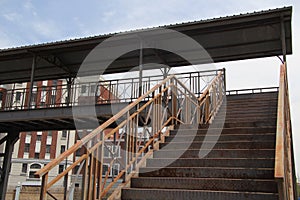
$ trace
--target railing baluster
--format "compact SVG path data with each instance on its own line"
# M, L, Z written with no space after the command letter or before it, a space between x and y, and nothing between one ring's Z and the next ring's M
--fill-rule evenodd
M83 179L81 180L83 180L82 185L82 199L84 200L88 200L88 176L89 160L89 156L87 156L85 160L84 167ZM87 151L86 149L86 153L87 155Z

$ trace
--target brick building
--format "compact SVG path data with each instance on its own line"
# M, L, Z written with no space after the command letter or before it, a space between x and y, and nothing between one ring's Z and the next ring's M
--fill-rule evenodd
M87 132L87 130L78 130L78 132L74 130L46 131L30 132L24 132L20 133L19 139L15 145L12 158L12 164L8 186L8 190L13 191L18 185L25 186L39 186L42 181L38 178L34 177L34 173L65 151L79 139L78 133L82 136L81 132ZM67 101L66 82L62 80L51 80L47 81L40 81L34 82L31 100L29 97L29 93L30 83L19 83L8 85L4 85L0 87L0 106L2 110L15 110L33 108L38 109L48 107L59 107L67 105ZM117 95L113 94L110 89L101 84L93 83L82 83L75 85L72 91L71 104L77 104L84 105L94 103L105 103L118 100ZM84 151L83 149L75 155L71 155L58 166L49 174L49 178L55 177L74 161L75 157L80 155ZM69 172L68 185L69 187L75 176L76 171ZM63 187L65 182L61 181L56 184L57 187ZM106 151L108 160L110 157L110 153ZM121 166L114 166L114 169L118 170ZM76 187L80 183L80 179L76 181ZM106 170L108 165L109 164L104 164Z

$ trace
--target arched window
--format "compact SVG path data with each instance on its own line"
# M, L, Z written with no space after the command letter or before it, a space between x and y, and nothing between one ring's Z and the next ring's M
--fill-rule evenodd
M40 163L32 163L29 168L29 173L28 174L29 178L35 178L34 174L43 167L42 166Z

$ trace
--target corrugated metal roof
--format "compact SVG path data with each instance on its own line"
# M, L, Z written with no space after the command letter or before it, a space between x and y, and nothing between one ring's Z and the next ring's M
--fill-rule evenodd
M291 6L287 7L286 7L271 9L258 11L243 13L227 16L214 18L198 20L185 22L166 25L165 25L154 27L137 29L125 31L116 32L112 33L97 35L92 36L75 38L71 39L49 42L37 44L28 45L24 45L15 47L0 49L0 53L2 52L32 48L49 46L54 45L69 43L84 41L89 40L106 38L117 34L127 34L136 32L145 31L158 28L170 28L170 29L182 26L187 26L202 23L216 22L226 20L243 17L246 17L260 14L267 14L272 12L281 11L284 9L291 9Z
M117 49L125 44L134 42L133 36L137 34L131 34L140 31L146 31L145 35L152 35L159 39L159 42L167 38L170 40L173 36L170 34L163 34L155 28L168 28L182 33L191 38L203 47L209 55L210 59L203 58L196 53L194 48L185 48L183 52L191 54L194 64L201 64L209 62L220 62L274 56L282 55L281 31L282 21L284 25L287 55L292 53L292 33L291 29L292 7L279 8L263 11L230 16L162 26L152 28L140 29L130 31L118 32L126 37L120 37L120 39L112 44L113 48ZM103 41L113 35L117 33L108 34L53 42L41 44L18 47L0 51L0 84L29 81L32 67L33 56L37 56L40 58L36 67L35 76L35 80L41 80L58 79L76 77L77 73L85 59L92 50ZM98 57L93 60L93 66L83 68L83 76L93 75L97 73L105 74L125 72L133 69L139 62L139 51L135 50L127 53L119 57L112 63L108 66L105 66L106 58ZM191 65L192 64L179 56L177 56L170 52L159 49L155 49L155 54L151 48L145 48L143 52L144 60L144 64L153 63L146 69L156 69L162 64L174 67ZM51 61L55 58L59 59L59 64Z

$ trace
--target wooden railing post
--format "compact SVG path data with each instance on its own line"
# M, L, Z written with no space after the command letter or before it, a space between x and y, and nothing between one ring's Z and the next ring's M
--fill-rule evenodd
M290 126L291 122L290 116L289 95L287 77L287 72L285 64L282 64L280 70L280 84L278 98L277 130L276 135L276 143L275 166L275 170L274 176L278 183L278 187L280 198L280 200L291 200L296 198L296 191L295 186L296 182L294 177L295 175L293 158L292 137L291 128Z
M88 200L87 196L88 192L88 176L89 160L89 156L87 156L85 160L84 167L83 177L82 182L82 198L80 199L84 200ZM87 155L87 152L86 153Z
M177 116L176 117L177 113L177 93L175 85L175 82L173 78L171 80L171 91L172 107L172 115L173 119L172 120L172 124L176 124L177 123L175 119Z
M47 200L47 189L48 177L48 173L46 173L42 178L41 187L40 196L40 200Z

